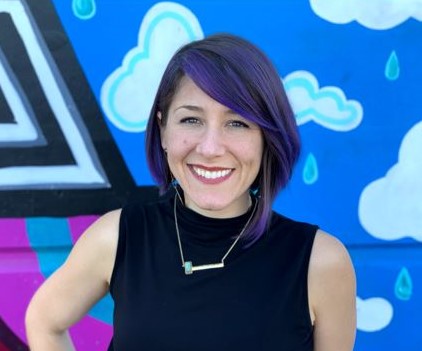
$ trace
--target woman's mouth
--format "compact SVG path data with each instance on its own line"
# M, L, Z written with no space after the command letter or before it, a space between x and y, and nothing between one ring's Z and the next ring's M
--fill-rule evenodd
M230 168L226 168L212 167L213 168L199 166L195 165L189 165L189 167L192 171L193 174L202 181L217 183L222 181L228 178L234 170L234 169Z

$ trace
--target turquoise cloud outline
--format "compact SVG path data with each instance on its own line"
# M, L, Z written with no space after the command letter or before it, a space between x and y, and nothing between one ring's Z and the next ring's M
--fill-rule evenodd
M297 124L302 125L310 121L313 121L327 128L337 131L348 131L357 127L361 122L363 115L361 104L354 100L347 100L342 90L336 87L327 87L319 88L317 80L310 72L304 71L297 71L290 74L285 78L284 83L285 89L288 95L291 90L296 88L305 89L309 96L314 102L323 99L329 99L334 101L339 111L340 112L349 114L347 118L340 118L326 115L317 110L313 105L304 109L294 111ZM314 85L312 81L316 82Z
M104 109L109 120L118 128L130 132L139 132L145 130L149 116L135 121L130 121L123 116L118 110L116 103L116 96L123 81L133 75L136 67L140 62L147 59L151 59L150 51L151 45L151 39L155 31L162 21L169 19L177 21L184 29L189 41L193 41L199 39L198 33L195 33L195 25L176 10L167 8L166 10L161 12L153 18L146 30L142 48L139 39L138 46L129 51L125 57L122 64L118 69L124 69L112 81L105 96L102 93L102 103L104 108L105 104L110 109ZM189 9L179 4L170 2L156 3L149 11L160 6L173 6L183 9L189 13L191 13ZM149 14L147 12L141 25L140 33L142 33L142 27ZM134 53L132 57L128 60L129 56ZM110 79L111 75L105 79ZM104 83L102 88L104 90ZM116 72L115 70L112 74Z

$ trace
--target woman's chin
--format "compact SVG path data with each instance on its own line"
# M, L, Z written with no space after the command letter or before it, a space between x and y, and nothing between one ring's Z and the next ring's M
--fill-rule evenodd
M244 208L241 204L236 201L227 201L229 200L222 201L222 199L201 199L194 200L186 202L186 206L191 209L201 214L211 217L221 218L228 217L234 217L240 215L244 212Z
M187 204L187 206L194 210L203 211L211 211L209 212L218 211L224 211L227 206L227 204L217 203L219 202L203 201L199 201L195 202L191 202L190 204Z

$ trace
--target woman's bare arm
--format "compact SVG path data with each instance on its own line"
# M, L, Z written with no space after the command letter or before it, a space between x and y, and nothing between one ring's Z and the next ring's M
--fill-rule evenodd
M103 216L88 228L75 245L66 261L40 288L33 297L28 308L25 319L27 335L31 351L45 351L74 350L73 346L67 331L69 327L75 323L85 315L93 305L107 293L116 253L118 237L118 229L120 214L120 210L116 210Z
M348 253L344 246L337 239L330 235L318 230L315 240L311 256L308 278L309 286L308 285L311 314L314 320L314 351L352 351L354 346L356 327L356 284L355 273Z

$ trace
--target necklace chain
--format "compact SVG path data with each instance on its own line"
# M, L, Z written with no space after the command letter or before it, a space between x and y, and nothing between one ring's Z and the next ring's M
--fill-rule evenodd
M201 270L221 268L225 267L224 266L224 261L228 256L239 240L243 234L251 220L255 212L257 204L257 201L255 201L253 210L250 216L237 237L220 261L220 262L216 263L194 266L191 261L185 261L181 242L177 216L177 196L181 201L180 195L176 189L177 194L174 198L174 216L175 226L178 242L182 264L186 275L192 274L194 271Z

